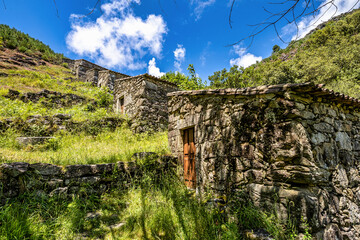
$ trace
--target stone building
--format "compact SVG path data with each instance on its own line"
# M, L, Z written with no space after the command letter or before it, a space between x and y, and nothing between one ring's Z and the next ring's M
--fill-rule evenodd
M185 184L196 189L199 194L206 191L229 196L239 193L245 194L255 205L265 209L274 209L284 222L291 218L296 221L300 230L304 231L304 225L300 222L301 216L308 224L316 239L360 239L360 164L360 101L309 83L290 84L238 89L183 91L168 93L169 127L169 144L173 153L177 156L184 169Z
M178 90L177 85L148 74L144 74L136 76L119 79L115 80L114 95L114 110L119 113L126 114L133 122L132 126L136 132L142 132L150 130L161 131L167 129L168 123L167 98L167 93Z
M79 60L74 60L74 64L72 65L72 69L76 76L80 81L87 82L96 82L97 84L98 71L107 70L107 69L98 65L88 61L84 59L77 59Z
M111 90L113 91L114 89L115 80L118 79L130 77L129 75L122 74L114 71L108 70L103 70L98 72L98 77L97 86L100 87L107 87Z
M105 68L93 63L83 59L79 59L77 60L67 60L63 62L68 63L69 67L74 73L78 80L85 82L91 82L94 86L103 87L107 87L113 91L114 89L114 83L115 79L118 79L131 76L124 74L109 70Z

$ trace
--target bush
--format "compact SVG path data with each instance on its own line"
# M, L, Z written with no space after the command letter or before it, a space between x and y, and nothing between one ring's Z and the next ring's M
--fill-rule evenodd
M27 48L23 46L20 46L18 49L19 51L25 53L27 50Z
M104 107L106 108L113 104L113 95L111 94L109 89L105 87L102 87L100 91L97 94L98 104L100 107Z

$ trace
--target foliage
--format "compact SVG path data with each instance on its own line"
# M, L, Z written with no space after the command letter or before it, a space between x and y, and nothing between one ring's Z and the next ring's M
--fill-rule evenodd
M325 27L316 31L302 39L292 42L287 48L275 52L268 58L260 62L245 69L234 66L228 71L225 69L216 72L209 78L211 88L240 87L286 83L314 82L315 84L324 83L329 88L356 97L360 97L360 64L360 45L358 44L360 39L360 9L350 14L348 14L339 20L328 22Z
M168 72L163 76L161 78L167 81L177 84L180 89L183 90L194 90L201 89L205 88L205 84L203 83L201 79L196 73L193 65L189 63L189 67L187 69L189 72L189 77L184 74L179 72L171 72L173 71Z
M50 62L57 63L61 63L64 56L61 54L55 53L51 48L40 41L33 38L28 35L6 25L0 24L0 36L3 40L0 40L0 47L1 45L10 49L17 49L21 52L31 55L38 55L43 59Z
M39 145L29 146L24 149L18 146L15 139L20 136L15 130L9 129L0 135L0 151L3 158L2 162L29 162L31 163L40 162L64 165L75 164L82 164L105 163L120 161L126 161L130 160L133 154L137 152L154 152L160 154L168 154L169 150L167 144L167 132L155 133L151 135L145 134L135 134L125 125L119 128L114 131L104 129L95 136L90 135L85 132L78 133L60 132L54 135L55 139L50 142Z
M276 45L274 45L272 49L273 53L273 54L281 50L280 46Z
M77 81L73 81L74 76L72 74L70 70L58 65L52 65L50 66L36 66L31 70L19 67L18 69L1 69L0 71L4 76L0 76L0 91L3 89L11 89L23 92L38 92L44 89L65 93L75 94L87 98L98 100L98 97L103 90L93 86L89 83Z
M98 100L98 103L100 107L104 107L106 108L113 104L113 96L109 89L106 87L101 87L99 91L97 92L96 96Z
M245 225L251 229L264 226L267 231L274 233L283 234L284 238L272 234L275 239L288 239L286 235L276 219L266 213L260 211L249 205L235 209L237 213L242 215L237 222L231 214L229 218L224 217L223 213L215 207L209 207L207 203L198 200L171 171L164 171L161 175L149 167L140 179L133 179L132 187L119 188L115 191L104 194L100 196L86 195L82 198L77 197L69 198L49 197L44 194L35 194L25 195L8 202L0 208L0 239L79 239L85 236L89 239L198 239L220 239L245 239L241 231Z

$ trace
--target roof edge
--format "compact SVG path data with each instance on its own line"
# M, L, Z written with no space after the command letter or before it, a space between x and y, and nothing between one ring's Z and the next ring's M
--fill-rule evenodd
M208 89L188 91L182 91L172 92L167 94L168 97L183 96L209 95L238 95L243 96L258 95L269 94L288 91L292 91L302 93L308 93L313 95L326 97L349 105L353 105L360 106L360 99L354 98L338 92L324 88L324 84L316 84L309 82L304 83L295 83L272 85L265 85L256 87L238 88L216 89Z

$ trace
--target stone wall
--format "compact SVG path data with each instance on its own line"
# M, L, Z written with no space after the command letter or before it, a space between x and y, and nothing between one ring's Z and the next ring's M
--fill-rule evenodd
M236 192L244 192L254 204L267 210L274 209L285 223L290 217L295 220L300 231L304 231L304 225L300 222L301 216L309 224L311 232L316 239L360 239L360 165L360 101L327 90L311 84L290 84L254 88L238 89L208 90L176 92L169 94L169 143L173 153L177 155L182 165L183 149L182 128L195 127L197 190L200 194L209 191L223 195L234 196Z
M90 83L94 86L96 86L99 80L99 71L96 69L89 69L91 70L87 70L85 74L85 82L89 82Z
M115 80L118 79L130 77L130 76L116 72L109 70L102 70L104 71L99 71L99 76L97 84L98 87L107 87L111 90L113 91L114 89Z
M72 120L72 116L68 114L61 114L61 113L50 116L32 115L27 117L26 119L18 118L11 118L0 120L0 134L8 129L14 129L23 136L30 137L52 136L56 132L62 130L62 131L77 132L85 132L89 134L95 135L102 131L107 130L114 130L119 127L125 122L130 125L131 123L123 118L119 117L106 117L101 119L95 120L76 121Z
M134 185L138 179L142 176L144 169L134 161L130 162L122 162L103 164L81 165L69 165L64 167L45 163L39 163L31 164L22 162L10 163L5 163L0 165L0 203L3 204L9 199L17 197L26 192L34 192L38 194L44 194L69 196L73 195L88 196L92 194L101 194L111 189L117 188L118 189L127 188ZM154 163L152 171L165 171L175 166L171 157L167 156L160 157L154 156L159 159Z
M114 94L114 107L115 111L120 112L119 99L124 98L124 114L128 115L133 120L132 126L136 132L142 132L152 130L159 131L167 129L168 120L167 103L167 93L178 90L176 85L146 74L138 76L116 80Z
M91 99L87 99L81 96L69 93L63 93L54 91L50 91L45 89L37 93L31 92L20 93L20 92L15 90L9 89L8 94L4 96L12 100L18 99L24 102L35 102L33 103L41 102L44 106L49 107L60 108L67 107L79 104L83 104L91 102L92 104L97 105L96 101Z
M74 61L73 70L76 76L80 81L89 82L93 82L93 80L89 78L87 78L87 71L94 69L94 70L99 71L104 70L108 70L105 68L100 66L83 59L79 59Z

